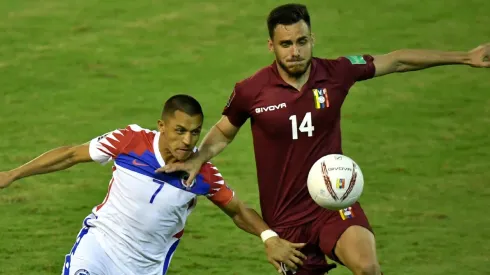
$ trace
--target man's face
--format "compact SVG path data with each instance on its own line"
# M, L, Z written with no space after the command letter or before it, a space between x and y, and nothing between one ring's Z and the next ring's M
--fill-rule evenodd
M310 30L305 21L302 20L291 25L277 25L274 31L273 39L269 39L269 49L274 52L277 62L282 69L292 77L298 78L305 73L311 63L313 42Z
M177 110L174 115L158 121L158 127L162 138L163 136L166 148L175 159L182 161L190 157L196 144L199 140L203 121L202 115L197 115L191 116L181 111Z

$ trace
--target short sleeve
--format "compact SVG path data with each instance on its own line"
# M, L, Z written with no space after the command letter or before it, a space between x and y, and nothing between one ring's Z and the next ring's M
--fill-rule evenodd
M343 83L346 88L349 88L357 82L373 78L375 74L374 58L370 55L357 55L353 56L349 56L341 57L337 59L338 63L338 69L339 77L342 78Z
M203 175L204 179L210 186L209 193L205 196L215 204L222 207L227 205L234 197L234 191L229 188L223 178L223 177L216 167L209 162L202 167L201 174Z
M239 86L239 84L236 84L233 91L230 96L226 105L222 113L223 115L227 116L230 121L233 125L237 127L241 127L246 121L250 115L247 107L249 103L243 92Z
M124 129L118 129L107 133L91 140L89 146L89 152L92 159L97 162L101 164L105 164L114 159L119 155L130 142L132 137L134 133L129 126Z

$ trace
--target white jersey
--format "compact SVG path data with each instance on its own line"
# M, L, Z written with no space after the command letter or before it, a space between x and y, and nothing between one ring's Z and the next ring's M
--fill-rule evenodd
M122 272L129 275L134 274L166 274L169 264L183 234L187 217L196 205L198 195L204 195L217 205L223 206L230 202L234 195L233 191L228 188L218 170L210 162L204 165L191 188L186 188L179 176L161 173L157 174L153 171L165 164L159 150L159 141L160 133L142 128L137 125L131 125L124 129L116 130L94 139L90 143L90 155L94 161L104 164L114 160L113 175L110 181L107 194L102 204L94 207L92 215L85 219L84 224L93 233L95 238L105 252Z

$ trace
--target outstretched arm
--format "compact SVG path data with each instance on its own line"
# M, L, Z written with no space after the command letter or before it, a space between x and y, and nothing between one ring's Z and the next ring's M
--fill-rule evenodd
M268 225L262 219L257 212L253 209L248 207L240 200L235 196L229 203L224 206L220 207L233 221L239 228L247 232L256 236L260 237L262 232L270 229Z
M15 169L5 172L0 172L0 188L6 187L14 181L23 178L39 174L49 173L66 169L78 163L94 161L103 164L107 163L118 156L131 141L135 131L142 129L136 125L129 125L123 129L118 129L107 133L101 136L94 138L89 142L81 145L60 147L46 152L33 160Z
M14 181L27 177L40 174L45 174L66 169L74 165L79 163L92 161L89 152L89 143L76 146L66 146L57 148L44 153L38 157L23 165L7 172L0 173L0 188L5 188Z
M222 116L222 118L211 128L210 132L206 135L201 144L198 151L198 157L202 163L205 163L225 149L233 140L239 130L239 128L233 125L226 116Z
M420 70L432 67L446 65L469 65L473 67L490 68L490 43L479 46L471 51L465 52L437 51L433 50L399 50L383 55L374 56L374 65L376 69L375 76L381 76L394 73L406 72Z
M302 248L305 244L299 244L291 243L283 239L279 238L277 234L273 232L254 209L248 207L241 201L235 197L227 204L220 207L234 222L238 227L247 232L256 236L261 237L265 245L269 262L274 265L277 270L281 271L280 263L283 263L294 269L303 264L301 259L306 259L306 256L296 249Z

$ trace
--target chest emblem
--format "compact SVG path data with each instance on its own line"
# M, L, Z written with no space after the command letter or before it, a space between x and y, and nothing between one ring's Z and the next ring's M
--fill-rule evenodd
M330 104L329 103L328 95L327 90L326 88L321 88L317 89L313 89L315 108L318 109L328 108Z

